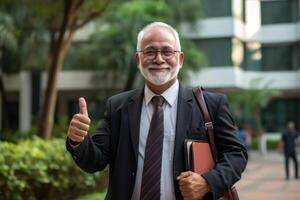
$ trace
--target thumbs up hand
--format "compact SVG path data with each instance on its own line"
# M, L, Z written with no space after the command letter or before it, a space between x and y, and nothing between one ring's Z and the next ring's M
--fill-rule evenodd
M91 121L89 117L88 116L87 104L84 98L80 96L79 100L79 104L80 112L74 115L71 121L69 126L67 135L70 140L77 143L81 143L84 139L87 134L88 134L89 126Z

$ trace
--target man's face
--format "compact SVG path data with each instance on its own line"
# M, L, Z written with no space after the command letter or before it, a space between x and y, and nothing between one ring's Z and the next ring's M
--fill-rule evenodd
M295 129L295 124L293 122L289 122L287 126L288 132L293 132Z
M152 84L158 86L166 84L175 82L177 78L178 73L182 66L183 60L183 52L174 52L178 50L175 38L172 33L168 30L164 28L153 28L146 32L141 42L141 50L145 52L139 52L136 56L139 70L146 80Z

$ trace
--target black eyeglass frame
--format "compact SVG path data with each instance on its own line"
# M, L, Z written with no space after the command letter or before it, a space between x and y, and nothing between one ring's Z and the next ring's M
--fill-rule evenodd
M142 53L145 58L151 59L151 60L156 58L159 51L163 59L170 59L174 57L175 53L179 53L183 51L176 50L166 49L157 50L159 49L150 48L150 49L147 48L143 50L139 50L135 52L140 53ZM151 55L147 54L147 51L149 51L149 53L153 53L153 55ZM170 55L165 55L168 53L170 53ZM166 52L165 54L162 52Z

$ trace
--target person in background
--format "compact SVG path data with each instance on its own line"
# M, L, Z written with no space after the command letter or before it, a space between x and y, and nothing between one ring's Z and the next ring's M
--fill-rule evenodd
M244 128L244 126L240 126L239 128L238 126L239 131L238 134L239 138L243 145L244 144L246 148L247 146L247 134Z
M281 152L285 153L284 154L285 160L285 166L286 180L288 180L290 176L289 175L289 161L290 157L292 159L294 163L295 179L299 179L298 170L298 164L296 148L296 140L299 136L299 133L295 130L295 126L294 122L289 122L287 123L287 127L286 129L282 134L280 145Z

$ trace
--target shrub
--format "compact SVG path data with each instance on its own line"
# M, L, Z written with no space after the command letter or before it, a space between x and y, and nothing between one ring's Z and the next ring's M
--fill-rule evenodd
M78 199L80 200L104 200L105 198L105 192L101 192L103 193L94 193L83 196Z
M272 150L277 150L279 145L279 141L277 140L267 140L267 149ZM252 138L251 145L251 149L253 149L257 150L259 147L259 142L258 138Z
M70 155L65 148L65 139L54 139L46 141L34 136L32 139L21 140L16 143L4 142L0 142L0 197L5 200L8 199L27 199L31 200L38 199L73 199L78 196L96 190L101 192L101 186L104 190L107 179L105 175L100 175L100 173L88 174L80 170L73 161Z

